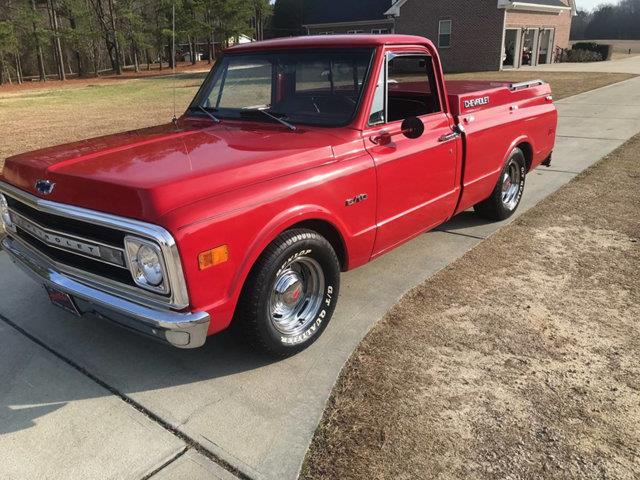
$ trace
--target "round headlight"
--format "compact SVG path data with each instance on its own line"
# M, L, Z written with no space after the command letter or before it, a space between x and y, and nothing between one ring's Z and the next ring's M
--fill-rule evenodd
M149 285L154 286L159 286L163 280L163 274L160 257L155 250L148 246L144 245L140 247L137 256L137 261L144 278Z

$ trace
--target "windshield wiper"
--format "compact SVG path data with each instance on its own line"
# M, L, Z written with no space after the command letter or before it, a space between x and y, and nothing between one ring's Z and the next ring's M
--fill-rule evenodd
M243 109L244 111L249 112L253 112L258 111L272 119L277 121L288 128L292 131L296 131L298 127L288 122L282 118L273 113L269 112L267 108L254 108L252 109Z
M201 105L197 105L197 108L204 113L212 120L216 123L220 123L221 121L220 119L215 116L208 110L202 106Z

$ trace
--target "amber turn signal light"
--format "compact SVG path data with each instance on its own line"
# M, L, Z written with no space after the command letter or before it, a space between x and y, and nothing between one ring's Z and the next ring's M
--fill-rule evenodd
M225 262L228 261L229 257L228 247L227 245L223 245L214 248L210 250L200 253L198 257L199 269L204 270Z

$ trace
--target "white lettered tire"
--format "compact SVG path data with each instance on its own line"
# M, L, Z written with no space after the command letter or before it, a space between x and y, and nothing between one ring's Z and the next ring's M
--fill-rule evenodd
M283 357L294 354L308 347L321 335L333 315L338 297L340 282L340 265L337 255L329 242L316 232L304 229L295 229L284 232L267 247L254 266L244 286L234 318L234 327L244 340L255 348L272 356Z
M519 148L515 148L511 153L507 161L502 170L497 183L490 197L474 206L474 210L480 215L487 219L495 221L505 220L514 214L518 207L521 201L525 186L526 172L526 162L524 152Z

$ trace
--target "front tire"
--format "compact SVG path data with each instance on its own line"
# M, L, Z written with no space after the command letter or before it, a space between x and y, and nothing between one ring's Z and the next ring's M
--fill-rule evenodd
M254 266L243 289L234 320L234 325L244 341L256 349L275 357L284 357L292 355L310 346L325 329L334 312L340 285L340 266L338 258L330 243L322 236L312 230L297 229L284 232L267 247Z
M517 209L520 203L524 191L526 174L526 160L523 151L519 148L515 148L511 153L501 173L497 183L490 197L474 206L474 210L481 216L490 220L497 221L503 220L509 218Z

